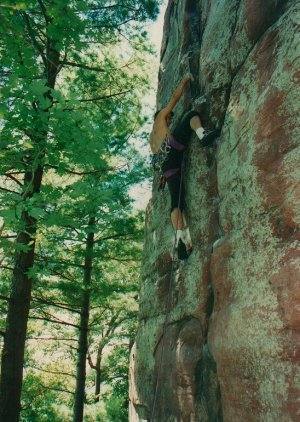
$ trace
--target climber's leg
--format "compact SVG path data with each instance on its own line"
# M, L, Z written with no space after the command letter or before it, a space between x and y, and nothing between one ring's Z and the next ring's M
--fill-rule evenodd
M176 240L177 253L180 260L184 260L188 258L192 250L192 245L188 227L187 226L184 210L185 204L185 192L184 187L182 183L180 172L175 175L167 179L167 182L171 197L171 219L174 230L176 233L174 241Z
M199 115L197 115L193 116L190 120L190 125L192 129L196 132L196 130L202 127L202 123L200 118Z
M218 129L214 129L206 131L203 127L202 124L201 120L199 116L195 116L191 118L190 123L191 128L194 130L198 137L202 142L203 147L204 146L210 146L215 139L219 136L220 136L220 130Z
M174 131L175 138L181 140L181 142L185 141L184 144L187 144L191 134L192 129L196 133L201 141L204 137L204 132L203 123L200 116L199 112L194 110L190 110L192 111L187 112L183 118L177 126Z
M181 177L180 170L177 173L167 179L167 182L171 198L171 219L174 230L181 230L185 228L185 223L183 214L183 210L185 206L185 192Z
M204 137L204 129L202 125L201 119L200 119L199 115L195 115L197 116L192 117L190 121L190 125L192 129L193 130L194 130L200 140L202 140Z
M185 228L184 220L182 211L178 208L174 208L171 213L171 219L174 230L181 230Z
M177 246L180 239L182 240L182 241L185 245L188 252L188 253L191 252L192 248L192 243L189 228L187 224L185 215L184 211L183 211L178 208L176 208L172 210L171 215L171 219L173 227L176 232L176 236Z
M189 229L186 225L183 229L180 229L176 231L175 239L178 259L182 260L186 260L189 256L191 253L193 249L192 245L191 240Z
M192 242L189 228L187 222L186 216L184 210L183 212L183 216L184 228L182 231L181 237L184 242L187 246L187 249L190 250L192 249Z

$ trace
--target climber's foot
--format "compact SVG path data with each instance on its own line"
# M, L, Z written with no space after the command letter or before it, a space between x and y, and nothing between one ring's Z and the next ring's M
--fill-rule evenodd
M221 130L222 129L212 129L204 132L204 136L201 141L204 146L208 146L212 145L213 141L220 136Z
M178 259L181 260L187 260L190 255L192 251L192 248L190 244L189 247L186 246L184 242L180 239L179 240L177 249Z

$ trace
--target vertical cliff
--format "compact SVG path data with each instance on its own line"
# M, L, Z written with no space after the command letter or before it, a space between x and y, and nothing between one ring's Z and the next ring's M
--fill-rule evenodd
M299 61L297 57L296 23L299 18L299 2L295 0L170 0L166 13L157 102L159 107L165 105L181 76L188 70L196 77L190 91L176 108L176 119L191 107L194 98L204 96L209 104L211 122L222 129L220 137L212 148L203 149L194 137L186 154L185 172L188 213L194 250L188 261L172 271L171 253L172 231L169 219L170 202L167 189L161 194L157 189L157 174L154 178L152 199L147 208L144 253L140 298L140 325L131 360L130 421L240 421L285 422L299 420L299 403L297 408L296 369L297 355L296 342L299 337L299 255L297 260L297 225L300 216L296 206L297 170L299 166L299 131L295 122L299 117Z

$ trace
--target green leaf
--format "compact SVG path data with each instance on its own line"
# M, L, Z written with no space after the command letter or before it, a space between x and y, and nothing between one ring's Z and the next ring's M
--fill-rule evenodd
M28 211L29 215L36 219L38 219L44 217L45 213L45 212L42 208L32 207L33 208L29 208Z

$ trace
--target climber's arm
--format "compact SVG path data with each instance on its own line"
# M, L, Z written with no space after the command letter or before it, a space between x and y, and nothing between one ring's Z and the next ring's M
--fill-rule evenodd
M162 110L163 114L166 116L171 113L171 112L174 108L180 99L183 94L185 88L189 81L193 79L192 75L191 74L187 74L189 75L186 75L178 86L172 96L169 102L166 107Z
M181 97L188 82L193 79L192 74L187 74L176 89L172 97L167 106L160 110L156 118L150 137L150 146L151 150L154 154L158 152L164 140L166 135L169 131L167 118L170 114L175 106L178 102Z

